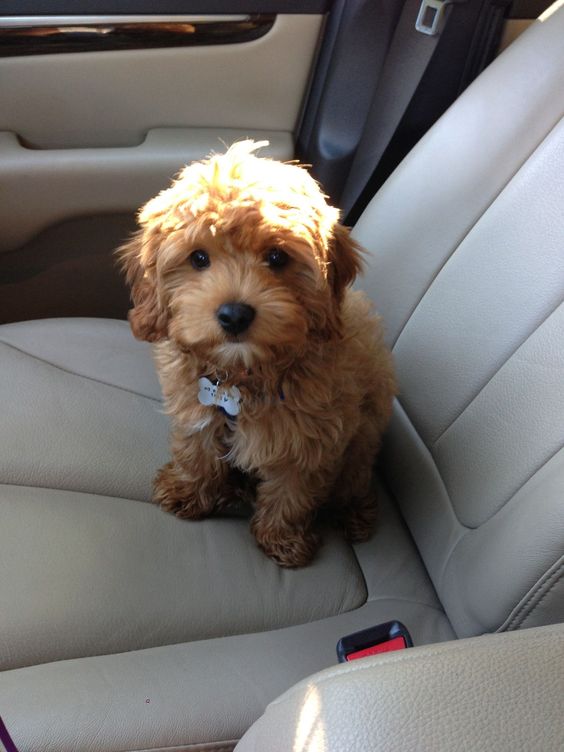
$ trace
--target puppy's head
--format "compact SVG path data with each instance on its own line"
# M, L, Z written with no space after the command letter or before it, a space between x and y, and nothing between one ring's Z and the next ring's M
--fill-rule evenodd
M147 203L139 213L139 231L118 252L132 291L131 326L136 337L154 342L167 337L201 358L222 367L242 366L250 369L255 363L306 350L309 340L339 337L341 295L360 269L359 250L344 227L338 224L338 210L329 206L314 179L300 166L256 157L253 152L265 143L247 141L234 144L226 153L186 167L172 186Z

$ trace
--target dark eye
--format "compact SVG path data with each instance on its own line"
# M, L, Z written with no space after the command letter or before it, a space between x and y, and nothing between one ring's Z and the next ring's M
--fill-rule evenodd
M190 261L193 267L198 270L201 270L210 266L210 259L208 253L203 250L199 249L192 252L190 256Z
M280 269L286 266L289 262L290 258L286 252L279 248L273 248L267 251L266 257L266 261L271 269Z

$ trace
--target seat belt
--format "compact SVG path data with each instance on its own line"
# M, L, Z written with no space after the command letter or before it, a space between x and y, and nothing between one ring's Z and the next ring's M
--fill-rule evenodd
M343 216L347 216L358 200L391 140L411 101L436 48L438 41L450 14L450 6L454 0L405 0L397 27L393 36L381 76L376 88L363 131L340 201Z

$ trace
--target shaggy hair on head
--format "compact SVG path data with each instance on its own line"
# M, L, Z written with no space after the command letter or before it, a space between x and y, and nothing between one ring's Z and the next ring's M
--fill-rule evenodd
M333 506L349 540L363 540L370 534L375 510L371 471L390 412L395 386L391 355L382 342L380 324L365 296L348 288L361 268L361 250L338 220L339 211L328 205L315 180L300 166L257 157L254 152L266 143L247 141L234 144L226 153L186 167L172 186L147 203L139 213L139 231L118 251L131 291L133 306L129 318L134 336L154 343L155 359L172 425L172 460L157 473L153 498L167 511L197 520L230 503L240 491L242 477L253 490L255 511L250 525L261 549L283 567L307 565L319 545L316 515L321 506Z

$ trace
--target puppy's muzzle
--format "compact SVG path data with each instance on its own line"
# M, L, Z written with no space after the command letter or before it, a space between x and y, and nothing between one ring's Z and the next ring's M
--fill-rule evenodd
M248 329L255 316L255 309L247 304L241 303L230 302L221 305L217 310L216 315L219 322L224 331L232 335L237 335Z

